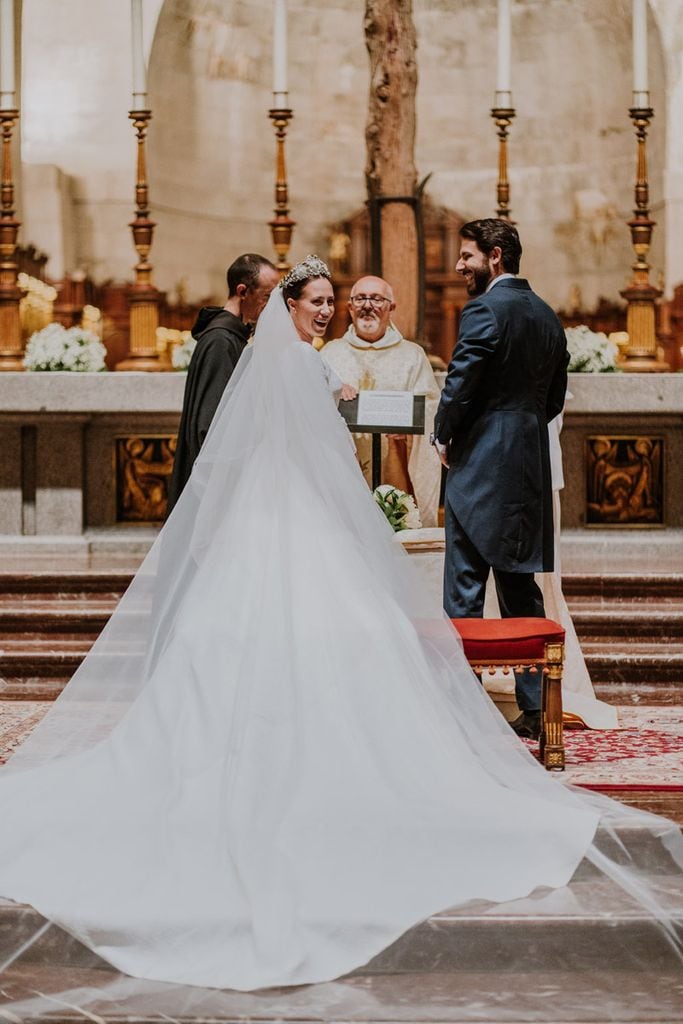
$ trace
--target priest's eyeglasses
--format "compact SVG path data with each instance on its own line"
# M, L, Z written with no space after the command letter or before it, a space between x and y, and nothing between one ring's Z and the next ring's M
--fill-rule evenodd
M390 303L391 299L378 295L355 295L350 297L349 301L357 309L362 308L365 304L370 304L373 309L381 309L384 303Z

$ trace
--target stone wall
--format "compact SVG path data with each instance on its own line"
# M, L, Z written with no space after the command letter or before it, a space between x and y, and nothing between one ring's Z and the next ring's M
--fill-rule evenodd
M513 213L525 243L524 271L554 306L566 306L570 289L577 284L586 308L601 295L616 300L632 259L626 222L632 203L635 144L627 111L630 101L630 5L621 0L517 0L513 5L513 86L518 115L512 127L510 150ZM223 294L224 267L239 250L271 251L267 221L272 214L274 140L266 113L271 97L271 0L146 0L145 13L150 57L149 86L154 115L149 136L151 201L157 228L152 256L158 285L168 290L186 278L190 299ZM53 0L23 0L24 31L22 149L25 164L55 167L60 174L27 173L24 184L24 238L52 252L51 273L85 267L98 279L131 277L134 254L128 225L133 207L135 144L128 118L130 71L128 5L99 0L61 0L56 20ZM297 222L292 256L326 248L326 226L360 206L364 199L364 126L368 77L361 0L291 0L289 6L290 94L295 114L287 144L292 212ZM494 96L496 0L415 0L419 65L417 165L421 176L430 173L432 197L470 217L494 212L496 133L488 112ZM656 113L650 147L652 201L657 223L652 259L656 274L664 268L669 287L680 279L683 262L683 125L679 114L683 95L683 0L652 0L650 18L651 91ZM34 211L65 209L61 237L53 222Z

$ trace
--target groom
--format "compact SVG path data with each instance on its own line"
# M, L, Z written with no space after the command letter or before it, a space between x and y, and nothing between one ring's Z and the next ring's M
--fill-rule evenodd
M543 599L533 573L552 571L554 558L552 500L547 423L562 411L566 389L568 360L564 330L557 316L531 289L527 281L517 277L522 249L517 230L505 220L481 219L462 226L460 256L456 266L472 299L462 311L458 337L435 420L435 441L442 461L448 468L445 495L445 537L444 608L449 617L482 617L487 576L493 571L502 617L544 617ZM516 678L516 697L522 713L512 726L522 735L535 736L540 729L540 688L534 678L521 672Z

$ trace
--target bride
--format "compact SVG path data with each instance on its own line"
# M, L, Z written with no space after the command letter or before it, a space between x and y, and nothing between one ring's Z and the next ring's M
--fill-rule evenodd
M542 887L564 887L585 858L639 897L672 936L671 909L658 908L654 882L631 876L612 826L619 821L663 836L670 856L683 864L678 831L672 824L565 786L538 766L484 695L440 606L440 596L426 591L369 493L329 390L339 390L308 340L323 330L332 308L332 290L325 264L310 256L274 291L258 323L253 345L231 379L187 488L113 617L58 702L0 773L0 896L28 905L122 971L139 978L244 990L330 980L361 965L432 913L473 900L508 901ZM31 942L25 935L4 942L0 957L9 967Z

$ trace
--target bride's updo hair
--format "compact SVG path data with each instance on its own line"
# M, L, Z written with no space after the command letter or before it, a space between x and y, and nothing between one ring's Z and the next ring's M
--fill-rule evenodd
M311 254L294 266L282 280L280 284L285 305L290 298L295 300L299 299L306 285L310 281L321 277L331 280L331 275L326 263L316 255Z

